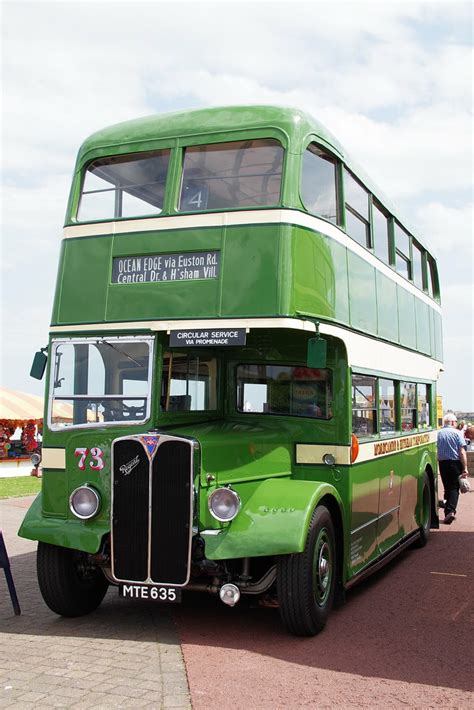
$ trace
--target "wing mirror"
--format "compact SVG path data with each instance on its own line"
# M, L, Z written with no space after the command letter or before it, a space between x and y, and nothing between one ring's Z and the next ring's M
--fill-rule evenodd
M30 376L36 379L41 380L43 377L47 362L47 347L39 349L41 350L35 353L33 361L30 372Z
M307 344L307 367L317 369L322 369L326 367L327 353L327 341L320 337L319 330L319 323L316 323L316 337L310 338Z

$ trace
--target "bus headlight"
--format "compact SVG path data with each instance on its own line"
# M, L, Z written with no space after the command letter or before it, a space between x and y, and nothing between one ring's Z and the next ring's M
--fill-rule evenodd
M241 506L241 502L240 498L236 492L229 488L218 488L209 495L208 502L209 511L214 518L221 522L228 522L234 519L237 515Z
M88 485L84 485L75 489L70 496L69 501L71 512L77 517L83 520L89 519L95 516L99 511L101 502L99 494L94 488Z

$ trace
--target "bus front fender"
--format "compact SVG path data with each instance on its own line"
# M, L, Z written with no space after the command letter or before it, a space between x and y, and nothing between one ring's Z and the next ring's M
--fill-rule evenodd
M93 554L99 550L104 535L109 532L109 528L105 525L92 521L71 520L43 515L42 506L42 496L40 492L27 512L18 532L19 536L24 538L68 548L79 550Z
M209 530L200 532L205 542L205 554L208 559L231 559L247 557L281 555L302 552L305 546L307 534L312 514L319 501L326 496L332 497L338 505L342 517L342 502L336 489L329 483L289 479L269 479L258 483L236 484L235 489L242 498L242 508L235 519L220 530Z

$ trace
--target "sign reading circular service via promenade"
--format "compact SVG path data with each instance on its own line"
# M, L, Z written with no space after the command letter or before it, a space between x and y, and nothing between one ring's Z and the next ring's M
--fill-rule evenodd
M128 284L135 283L168 282L196 280L205 280L218 278L220 269L220 251L204 251L202 252L172 253L138 256L122 256L113 258L112 283Z
M214 329L176 330L170 332L170 338L169 343L170 347L174 347L199 346L203 347L210 346L222 346L245 345L246 341L246 328L236 328L220 329L216 328Z

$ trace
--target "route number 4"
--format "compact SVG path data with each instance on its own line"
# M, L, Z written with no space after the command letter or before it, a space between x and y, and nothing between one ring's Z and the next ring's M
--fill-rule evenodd
M86 467L86 460L89 454L92 459L89 463L90 469L99 471L104 468L103 452L99 447L94 447L89 450L88 448L79 447L75 449L74 455L76 458L79 457L78 468L82 471L84 471Z

